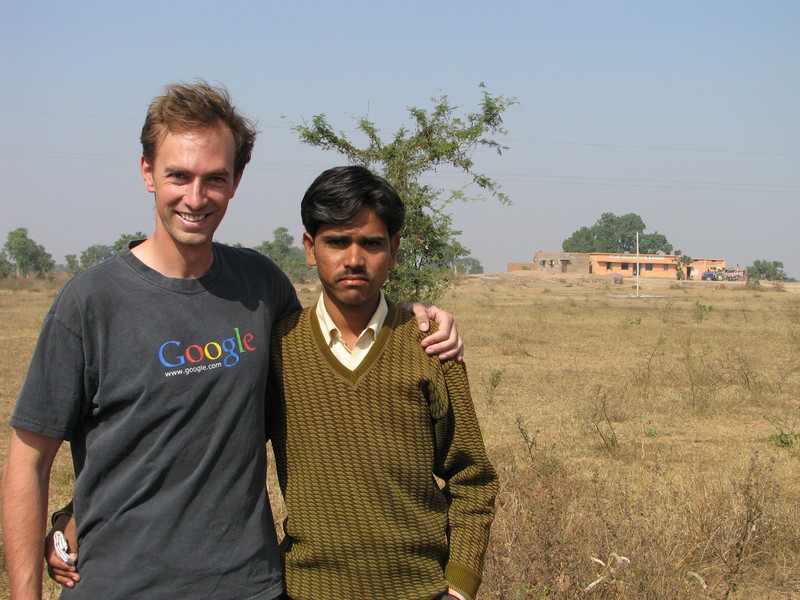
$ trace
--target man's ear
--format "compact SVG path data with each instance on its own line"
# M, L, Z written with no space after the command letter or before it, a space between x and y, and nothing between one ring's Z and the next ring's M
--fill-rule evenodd
M310 266L316 266L316 261L314 249L314 239L312 235L306 231L303 235L303 239L302 242L305 248L306 253L305 254L306 263Z
M390 240L390 262L389 267L395 267L396 263L397 252L400 244L400 238L399 234L395 234Z
M148 192L153 193L155 192L155 186L154 182L153 169L152 165L148 162L143 155L140 160L140 171L146 188Z

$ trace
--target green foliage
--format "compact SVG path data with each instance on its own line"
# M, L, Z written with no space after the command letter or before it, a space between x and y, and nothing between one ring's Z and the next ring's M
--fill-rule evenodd
M639 215L632 213L620 216L609 212L603 214L593 226L589 227L585 226L575 232L568 238L563 241L562 248L565 252L605 252L634 253L636 249L636 232L640 234L639 249L641 253L654 254L661 252L668 254L672 252L673 247L664 235L656 232L644 234L645 224Z
M313 117L310 123L292 126L303 143L326 150L333 150L345 156L350 163L364 166L382 175L399 193L406 206L406 223L401 235L403 241L398 252L397 268L393 269L385 289L388 295L395 300L415 300L436 301L451 284L455 261L470 254L458 241L459 231L453 229L451 216L444 209L454 200L469 200L464 188L452 190L445 196L444 191L421 183L418 179L442 165L450 165L470 176L473 183L505 204L511 203L494 180L476 170L472 156L477 147L487 147L501 154L505 147L490 136L507 133L502 126L502 115L506 109L517 103L515 99L491 95L481 83L483 97L479 111L462 115L457 114L459 107L451 104L445 94L433 99L434 107L429 111L413 107L408 109L411 125L402 127L388 139L383 139L377 127L365 117L356 118L356 129L366 137L366 146L359 148L341 132L336 133L323 114Z
M794 447L795 443L800 442L800 433L774 433L769 438L770 443L778 447L786 447L790 448Z
M67 271L70 275L74 275L81 271L81 268L76 254L70 254L65 256L66 267Z
M4 278L8 276L14 269L13 265L9 261L6 256L5 251L0 251L0 278Z
M702 322L706 315L708 313L713 310L713 306L704 304L696 300L694 307L694 313L695 321L698 323Z
M776 433L771 434L768 440L770 444L778 447L793 448L796 444L800 444L800 433L794 431L784 418L764 415L764 418L769 422L777 429Z
M682 281L688 278L688 269L693 259L687 255L683 255L680 250L675 250L676 260L676 266L677 278Z
M81 270L85 270L103 262L113 256L114 252L110 246L99 244L95 244L81 252L80 261Z
M466 256L456 260L456 270L458 273L471 274L481 274L485 272L480 261L470 256Z
M111 248L113 252L117 252L126 248L131 241L143 240L147 238L146 234L142 232L137 232L132 234L124 234L119 237L114 243Z
M490 405L494 404L496 391L500 384L503 376L503 371L499 369L491 369L488 374L484 382L484 386L487 394L487 401Z
M312 281L315 277L315 270L305 262L305 252L303 248L293 246L294 238L289 233L287 227L279 227L273 231L273 242L265 241L254 249L272 259L287 275L292 281L301 282Z
M748 280L786 281L788 279L783 269L783 263L779 261L755 260L753 264L747 268L747 276Z
M53 271L55 264L50 254L46 252L43 246L28 238L28 230L24 228L19 228L9 233L3 249L11 264L16 271L17 277L22 276L26 277L33 273L42 276Z

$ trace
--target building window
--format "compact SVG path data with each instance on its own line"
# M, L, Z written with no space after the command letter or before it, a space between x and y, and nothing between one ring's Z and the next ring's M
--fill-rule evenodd
M546 260L542 259L541 261L540 259L540 264L543 268L546 264Z
M668 271L670 269L670 265L668 264L664 264L663 267L664 271Z
M652 271L653 269L653 265L652 263L649 263L645 264L645 270L648 271Z
M629 270L629 263L621 263L621 270L625 271Z
M606 269L607 271L611 271L612 269L612 263L610 262L606 262Z

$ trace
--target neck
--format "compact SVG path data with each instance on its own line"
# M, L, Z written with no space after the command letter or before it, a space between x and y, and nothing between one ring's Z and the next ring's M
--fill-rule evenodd
M326 294L323 293L323 300L325 304L325 308L339 331L348 348L352 348L358 337L366 328L377 309L380 301L380 294L373 300L362 305L345 305L338 303Z
M213 262L213 254L211 242L198 246L179 245L170 237L166 240L161 240L157 231L146 240L133 248L131 252L146 265L166 277L182 279L196 279L207 273Z

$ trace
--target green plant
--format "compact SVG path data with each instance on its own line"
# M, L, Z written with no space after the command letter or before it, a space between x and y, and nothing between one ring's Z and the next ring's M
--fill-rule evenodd
M484 385L487 395L487 401L490 405L494 403L496 390L500 384L503 375L503 371L498 369L491 369L484 381Z
M697 323L702 322L705 317L707 313L711 312L714 308L710 305L706 305L696 300L694 307L694 316Z
M776 447L793 448L796 443L800 443L800 433L793 430L794 428L787 423L786 419L762 415L764 419L774 426L778 431L770 435L768 442Z

